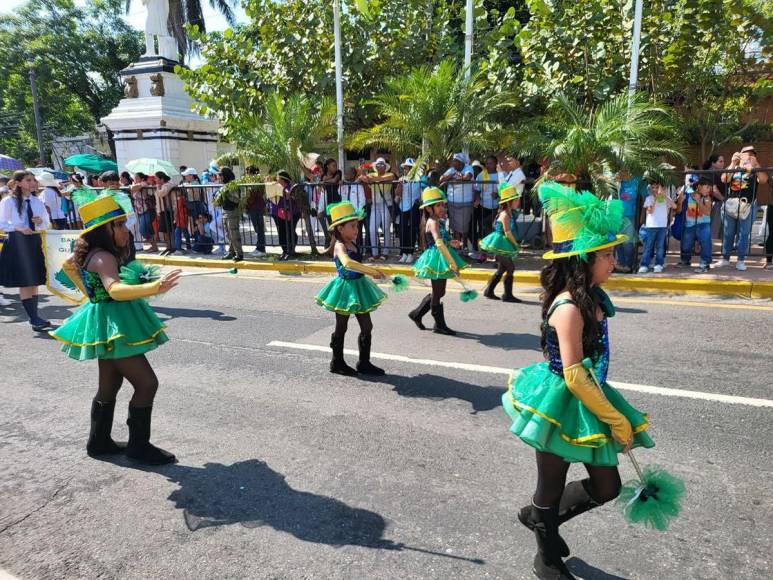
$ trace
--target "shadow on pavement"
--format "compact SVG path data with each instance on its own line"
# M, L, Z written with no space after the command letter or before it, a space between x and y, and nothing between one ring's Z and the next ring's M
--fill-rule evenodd
M620 313L633 314L645 314L649 311L641 309L622 307L615 306L615 311Z
M181 318L208 318L215 321L221 322L225 322L237 320L237 318L229 315L225 315L223 312L212 310L202 309L170 308L153 306L153 310L161 317L168 317L168 319Z
M367 382L391 384L400 396L425 398L434 400L457 399L469 402L473 408L472 415L482 411L488 411L501 406L501 396L505 390L504 386L500 387L494 386L484 387L440 376L429 374L421 374L413 377L400 375L387 374L380 377L368 377L360 375L360 379Z
M572 573L586 580L626 580L625 578L607 573L600 569L593 567L581 559L573 557L568 560L565 563Z
M339 547L347 545L396 551L409 550L482 564L483 560L466 558L404 545L382 537L387 527L385 519L376 512L350 506L335 498L294 489L287 482L284 475L270 468L266 462L256 459L252 459L231 464L208 463L199 468L177 464L155 468L138 468L144 471L159 473L181 487L168 497L183 514L186 525L193 532L202 528L236 524L249 528L268 526L278 531L287 533L303 541Z
M482 345L494 348L509 350L528 350L541 351L540 342L540 336L528 333L502 333L482 335L482 334L463 332L457 332L457 337L473 339L478 340Z

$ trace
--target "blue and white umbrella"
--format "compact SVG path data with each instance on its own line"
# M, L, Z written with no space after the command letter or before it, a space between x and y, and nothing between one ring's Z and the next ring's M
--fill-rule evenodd
M20 161L14 158L4 155L0 154L0 170L18 170L24 168L24 164Z

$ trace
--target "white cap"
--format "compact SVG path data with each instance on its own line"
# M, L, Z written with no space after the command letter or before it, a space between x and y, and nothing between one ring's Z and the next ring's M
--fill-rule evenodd
M36 177L39 184L44 187L50 187L57 188L59 185L59 181L49 172L40 172Z
M469 162L469 158L466 154L462 153L455 153L451 159L459 161L464 164L468 164Z
M401 167L412 167L416 164L414 159L409 157L405 159L403 163L402 162Z
M387 164L386 160L382 157L378 157L380 158L377 158L374 164L374 166L377 165L382 165L386 166Z
M188 167L180 174L183 176L197 176L198 174L197 170L196 169L192 167Z

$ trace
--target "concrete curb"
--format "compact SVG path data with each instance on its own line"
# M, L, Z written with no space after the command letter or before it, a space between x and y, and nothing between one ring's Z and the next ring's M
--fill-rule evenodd
M624 276L616 275L605 284L605 288L612 290L678 294L716 295L749 298L764 298L773 299L773 281L735 280L689 279ZM140 259L144 262L166 266L228 269L233 263L239 270L270 271L290 274L335 273L335 268L333 262L303 261L273 262L243 261L236 263L221 260L178 257L166 257L151 255L141 255ZM516 271L516 283L521 286L539 287L539 271ZM462 271L462 279L471 281L486 282L490 277L493 271L470 268ZM377 266L386 272L411 276L413 272L410 267L393 264L386 264Z

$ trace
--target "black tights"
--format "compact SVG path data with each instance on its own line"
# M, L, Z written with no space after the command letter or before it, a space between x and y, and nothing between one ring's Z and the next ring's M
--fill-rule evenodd
M438 306L440 303L446 292L447 280L445 279L431 279L432 295L432 306Z
M533 498L534 504L539 507L551 507L558 506L565 487L567 473L570 465L561 457L551 453L536 451L538 477L537 488ZM618 496L621 485L621 481L617 467L595 466L584 464L590 478L586 489L594 501L600 504L610 501Z
M512 277L514 270L514 263L512 259L504 256L499 256L496 258L498 266L497 270L497 274L501 276L504 275L507 277Z
M361 335L371 335L373 327L373 324L369 313L363 313L361 314L355 314L360 327L360 331ZM335 335L340 337L344 336L347 330L350 316L336 313L336 318Z
M101 402L114 402L125 377L132 385L135 391L130 403L133 407L148 407L152 405L158 386L158 380L152 368L144 355L112 360L104 359L98 359L99 377L99 386L96 399Z

